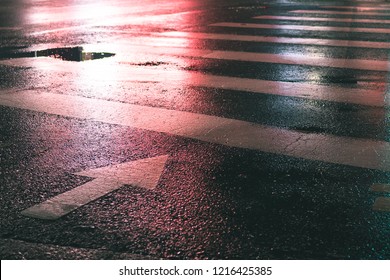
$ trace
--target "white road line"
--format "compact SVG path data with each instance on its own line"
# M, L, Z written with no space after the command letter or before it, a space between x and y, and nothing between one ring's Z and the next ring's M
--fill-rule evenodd
M290 55L270 54L239 52L215 51L203 57L208 58L235 60L274 63L280 64L299 65L318 66L360 70L389 71L390 61L375 61L371 60L349 59L338 59L319 57L313 57L302 55Z
M333 9L344 9L348 10L365 11L390 11L390 7L382 7L364 6L334 6L329 5L325 6L321 6L322 8Z
M279 16L265 15L263 16L257 16L252 18L257 19L278 20L299 21L308 21L329 22L335 22L356 23L373 23L386 24L390 24L390 20L386 20L382 19L383 20L375 19L363 19L351 18L347 18L317 17L305 17L283 16Z
M178 47L173 44L171 45L155 47L155 42L151 41L147 42L143 41L135 42L131 43L122 43L121 47L126 49L129 53L142 53L146 55L150 54L191 57L198 58L207 58L223 60L229 60L253 62L271 63L276 64L301 65L338 68L359 70L382 71L389 71L390 62L388 61L356 59L345 59L329 58L317 56L290 54L279 54L263 53L249 52L223 51L199 49L194 49ZM123 62L132 62L133 57L128 61L123 56Z
M382 91L378 90L370 90L359 88L349 88L334 86L322 85L299 82L286 82L222 76L208 75L196 72L189 71L147 68L147 70L141 67L128 67L124 65L115 67L117 73L114 79L129 82L160 82L174 84L178 87L187 87L191 86L223 89L264 94L302 98L312 100L316 100L355 104L367 106L380 107L388 107L390 104L390 100L386 98L386 88ZM58 60L56 65L49 64L48 71L70 71L70 69L66 70L63 66L62 61ZM26 66L32 64L25 64L27 59L24 59L18 64ZM43 70L46 64L43 64Z
M320 57L316 57L304 55L287 55L279 54L257 53L244 52L222 51L201 51L205 54L199 54L199 51L189 49L173 48L167 49L165 53L163 48L153 49L162 54L178 55L182 55L194 57L208 58L224 60L231 60L253 62L257 62L278 64L301 65L327 67L361 70L382 71L389 71L390 61L360 60L362 59L339 59ZM152 51L149 52L145 50L146 52L151 53Z
M290 13L298 13L317 14L321 14L340 15L346 15L365 16L385 16L389 17L390 15L390 14L386 13L371 12L353 11L334 11L316 10L292 10L294 11L290 11Z
M318 39L314 38L306 38L284 37L262 36L240 35L228 34L206 33L177 32L176 32L165 32L157 34L155 36L170 37L172 38L177 37L191 39L202 39L235 41L256 42L268 43L285 44L315 45L326 46L344 47L363 48L377 48L390 49L390 43L386 42L355 41L347 40Z
M3 90L0 94L0 105L36 111L68 117L97 121L164 133L229 146L256 150L299 158L324 162L385 171L390 171L390 143L386 142L321 134L305 133L242 121L193 113L101 100L85 98L85 97L45 93L36 93L29 91L7 94Z
M253 62L257 62L277 64L301 65L338 68L359 70L382 71L388 72L390 68L390 62L388 61L353 59L340 59L315 56L287 54L276 54L264 53L246 52L224 51L220 51L193 49L177 47L158 47L142 45L136 47L134 43L133 45L127 45L127 49L132 52L150 54L193 57L196 58L204 58L224 60L229 60Z
M390 34L390 29L386 28L358 28L346 27L324 26L316 26L294 25L288 25L266 24L246 23L224 22L212 24L209 26L222 27L241 28L264 29L274 29L289 30L312 31L316 31L339 32L354 32L369 33L373 33Z

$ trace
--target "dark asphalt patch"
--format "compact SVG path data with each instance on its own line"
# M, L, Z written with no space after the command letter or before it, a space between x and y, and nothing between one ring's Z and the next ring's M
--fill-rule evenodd
M299 126L294 126L290 128L299 131L313 133L326 133L326 129L325 129L321 127L311 126L306 126L303 125Z

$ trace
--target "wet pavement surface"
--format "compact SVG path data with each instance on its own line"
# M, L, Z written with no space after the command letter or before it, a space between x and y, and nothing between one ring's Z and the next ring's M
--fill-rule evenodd
M343 8L332 8L323 1L179 1L82 1L4 1L0 5L0 113L0 243L2 259L325 259L390 259L390 217L389 200L390 168L388 70L360 70L376 61L388 61L389 48L380 44L389 42L390 6L381 1L378 5L389 10L369 11L370 4L344 0L343 6L363 6L367 8L352 15L324 14L318 11L347 11ZM309 58L345 59L345 67L341 68L274 62L270 63L226 58L215 51L230 51L241 57L246 53L303 55ZM41 207L39 211L69 212L55 219L35 218L24 215L22 211L48 201L49 207ZM71 192L87 186L83 196L91 197L94 189L101 190L116 184L116 188L86 204ZM347 27L351 32L282 29L279 25ZM157 157L164 158L162 169L134 164L124 170L115 166ZM239 23L274 24L274 29L214 26L222 22ZM287 43L271 41L271 37L294 39L317 39L309 43ZM297 17L297 20L253 18L262 15ZM381 28L380 33L356 32L353 28ZM302 17L327 17L329 21L307 22ZM333 22L330 18L353 18L354 22ZM362 42L379 43L370 47L353 46ZM366 23L360 19L383 20L383 23ZM157 181L147 188L150 177L157 175ZM206 34L218 35L220 39L206 38ZM103 181L91 176L99 171ZM60 200L61 194L69 194L70 198ZM371 188L376 183L384 184L381 188ZM339 46L341 40L348 41L346 46Z

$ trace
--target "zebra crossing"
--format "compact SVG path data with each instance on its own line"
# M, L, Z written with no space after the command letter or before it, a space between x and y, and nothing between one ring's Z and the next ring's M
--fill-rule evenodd
M231 118L139 105L75 96L67 96L50 92L38 95L29 90L16 95L9 91L2 91L0 97L0 105L25 109L75 118L92 120L170 134L222 145L255 150L305 159L390 172L390 148L389 135L384 139L359 138L346 135L334 135L330 133L313 133ZM363 24L389 24L390 20L380 18L389 16L387 7L357 11L345 7L348 11L334 11L332 6L324 6L317 10L292 10L286 15L262 15L251 18L256 21L280 20L308 22L308 25L225 22L212 23L209 27L226 28L225 33L183 32L173 31L156 34L149 44L138 46L132 44L124 46L129 50L166 57L190 57L199 59L220 60L235 63L239 61L254 63L264 63L271 65L286 65L335 69L342 69L381 72L378 76L384 78L389 70L389 60L383 60L352 58L336 58L295 53L280 54L221 50L215 49L194 49L187 47L169 47L171 39L173 45L176 38L224 41L267 43L279 45L299 45L305 47L344 47L356 49L365 48L375 51L390 50L390 43L382 41L349 40L336 38L330 39L252 35L241 34L239 29L277 30L290 30L323 32L376 33L384 35L390 33L390 29L381 27L345 27L316 25L315 22L334 22ZM161 76L161 70L149 68L147 72L141 69L127 69L123 67L122 71L127 81L140 81L177 82L183 86L200 87L237 91L243 94L250 93L277 96L282 98L290 97L319 102L333 102L378 108L387 110L390 100L387 96L387 80L379 81L379 88L373 89L358 86L352 87L319 84L317 79L314 83L304 82L293 82L247 77L239 77L216 75L196 71L174 70L164 70L165 75ZM382 196L373 205L373 210L390 211L390 198ZM164 41L168 46L164 48L152 46L160 40ZM369 189L381 195L389 187ZM338 18L333 16L356 15L357 12L360 18ZM379 18L363 18L360 16L374 16ZM121 62L131 62L125 56ZM74 108L75 103L83 110ZM300 16L308 13L312 16ZM332 15L329 19L323 15Z
M231 41L254 42L262 43L285 44L309 45L342 47L359 48L387 49L390 47L390 43L382 41L368 41L352 40L354 41L339 39L330 39L310 38L306 38L275 36L256 36L250 35L230 34L208 33L193 33L172 31L159 34L161 36L168 38L190 38L207 40L222 40Z
M349 69L363 70L380 71L389 72L389 62L387 61L360 59L345 59L329 58L321 56L308 56L300 54L283 54L261 53L252 53L235 51L203 50L176 47L174 48L167 48L161 47L157 48L153 47L148 48L143 45L139 48L135 48L133 44L127 48L132 51L142 52L150 54L185 56L196 58L201 58L223 60L243 61L294 65L301 65L327 67Z
M369 33L388 34L390 29L386 28L370 27L342 27L326 25L326 26L312 24L315 22L323 22L330 23L335 22L361 24L389 24L390 21L384 18L378 19L356 18L356 16L365 16L385 17L390 15L384 12L389 12L389 7L378 7L380 8L366 7L334 6L324 6L321 8L330 9L344 9L349 11L327 10L294 10L289 12L294 16L265 15L253 17L254 19L261 20L277 20L282 21L284 20L298 22L302 25L286 24L243 23L235 22L225 22L215 23L210 26L218 27L256 29L270 29L308 31L330 32ZM390 197L378 197L373 206L373 210L386 211L390 211ZM346 59L339 65L337 59L329 61L329 64L322 62L322 66L327 66L335 68L340 67L347 69L350 68L347 61L351 62L355 59ZM369 190L373 192L383 193L388 192L390 185L382 184L375 184ZM280 60L280 57L269 54L267 58L274 63L279 63L288 64L292 62L286 60ZM313 65L313 61L309 62L302 56L298 60L303 65ZM388 71L390 65L388 59L383 61L383 71ZM354 18L344 18L330 17L334 15L345 16L355 16ZM253 55L243 55L243 57L248 56L255 60L258 54ZM301 14L309 15L313 14L317 16L298 16ZM367 62L368 65L375 65L374 61ZM388 99L384 90L383 100ZM364 68L363 63L358 63L363 68ZM306 21L311 25L304 25ZM223 55L220 51L219 55L223 57ZM320 17L325 15L330 16L328 17ZM371 71L374 68L365 70ZM381 152L376 155L380 156ZM266 61L263 58L262 62Z
M382 28L359 28L326 26L299 25L286 25L268 24L246 23L223 22L221 23L212 24L211 26L225 27L244 28L268 29L294 30L313 31L321 31L344 32L351 32L382 33L386 33L386 34L390 33L390 29Z

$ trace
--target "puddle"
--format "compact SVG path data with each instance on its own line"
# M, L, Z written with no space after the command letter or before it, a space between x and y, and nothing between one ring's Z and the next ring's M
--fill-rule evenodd
M85 52L81 46L75 46L77 47L54 48L48 49L29 52L10 53L4 58L8 58L8 59L12 58L33 57L50 57L63 60L70 61L74 61L78 62L82 61L100 59L116 55L114 53L102 52Z

